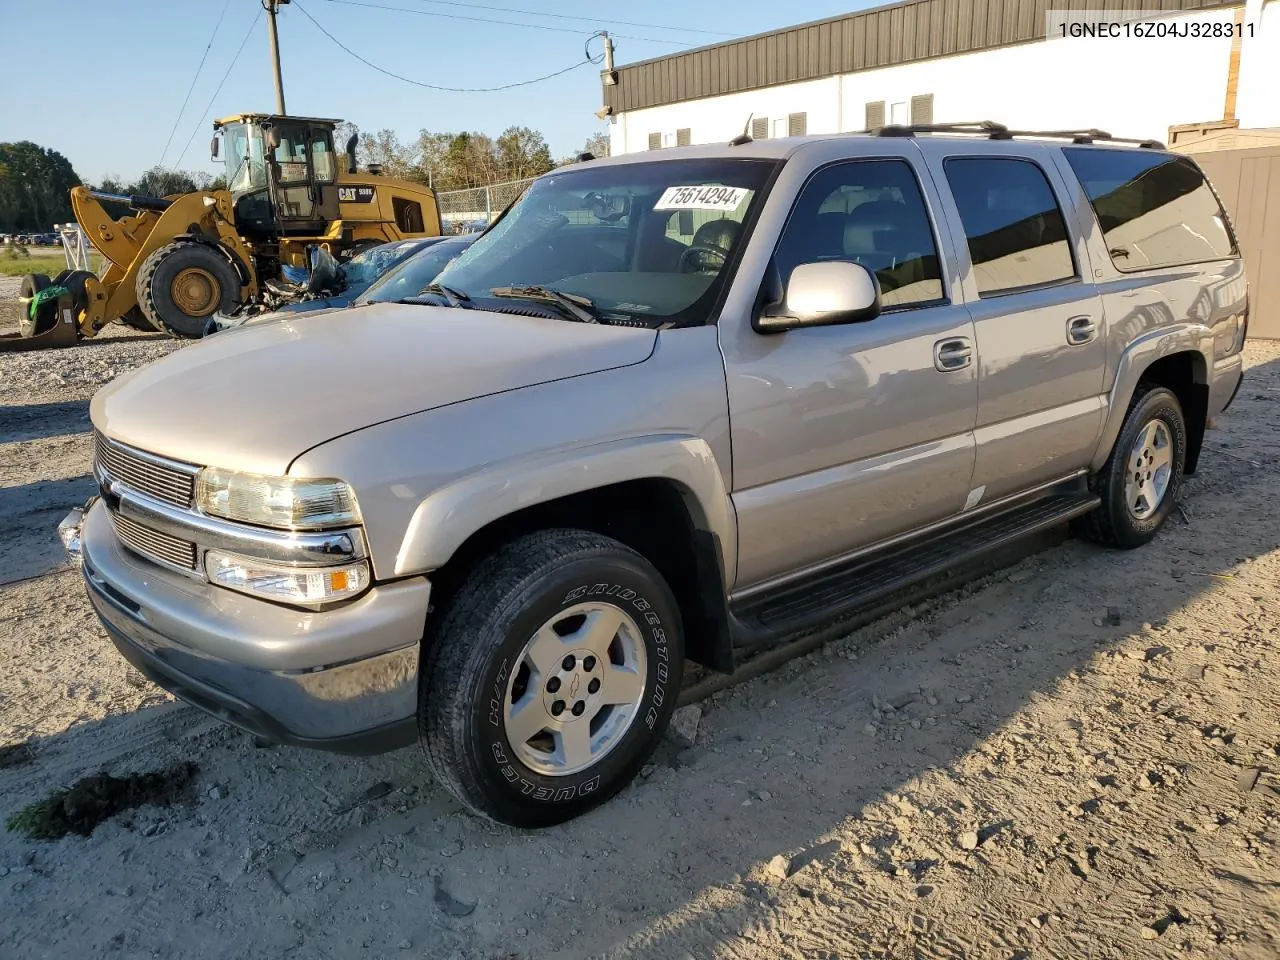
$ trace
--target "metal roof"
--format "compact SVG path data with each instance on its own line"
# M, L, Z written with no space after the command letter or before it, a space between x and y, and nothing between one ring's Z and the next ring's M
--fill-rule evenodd
M604 104L617 113L719 95L861 71L1045 39L1046 13L1051 9L1178 12L1244 5L1242 0L907 0L899 3L812 22L617 67L617 85L603 85Z

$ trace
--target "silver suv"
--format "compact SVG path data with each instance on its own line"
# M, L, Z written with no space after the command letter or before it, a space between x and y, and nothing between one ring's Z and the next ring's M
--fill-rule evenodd
M1025 136L987 125L731 143L587 161L546 174L430 286L412 298L229 331L116 380L92 400L100 497L64 522L63 537L82 557L89 597L121 653L164 688L238 726L281 742L361 753L421 742L436 775L469 809L517 826L548 825L580 814L621 789L644 763L675 707L687 661L729 672L746 651L817 630L1020 536L1071 521L1080 535L1112 547L1135 548L1156 535L1200 455L1204 431L1239 389L1247 316L1246 284L1235 237L1216 195L1191 159L1093 131Z

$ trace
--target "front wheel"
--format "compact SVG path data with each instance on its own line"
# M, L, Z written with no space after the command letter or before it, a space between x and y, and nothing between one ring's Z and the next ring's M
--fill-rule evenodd
M1091 489L1101 497L1101 507L1076 521L1076 532L1084 538L1109 546L1132 548L1145 544L1153 538L1174 508L1184 474L1187 433L1183 409L1175 394L1166 388L1148 384L1140 384L1107 462L1091 480Z
M158 329L180 338L200 338L203 334L207 320L217 312L230 313L239 305L240 279L235 269L225 256L208 244L181 239L159 248L147 257L137 275L136 288L138 303L146 318Z
M420 727L429 763L438 778L469 810L522 828L546 826L569 820L608 799L633 778L658 741L675 706L683 673L683 636L677 605L666 582L646 559L615 540L584 531L562 529L536 533L508 542L476 567L448 601L435 629L429 628L421 684Z

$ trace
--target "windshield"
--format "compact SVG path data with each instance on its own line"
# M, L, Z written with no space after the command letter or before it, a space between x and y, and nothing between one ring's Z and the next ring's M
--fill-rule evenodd
M380 244L360 252L342 265L342 274L349 288L364 288L398 263L415 249L418 244L416 240Z
M235 194L266 186L265 146L261 130L257 127L236 122L227 124L223 128L222 152L226 171L228 189Z
M729 265L745 240L747 224L774 163L754 160L695 159L591 167L546 176L535 182L492 228L440 273L437 282L474 300L513 294L532 287L588 299L600 320L649 325L705 323L726 280Z
M371 288L364 299L368 302L393 302L422 294L446 265L470 246L473 238L460 239L448 239L429 245L387 273Z

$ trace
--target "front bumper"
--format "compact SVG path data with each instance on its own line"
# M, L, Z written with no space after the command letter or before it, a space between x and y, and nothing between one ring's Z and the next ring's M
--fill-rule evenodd
M419 651L430 592L430 583L423 577L377 586L352 603L326 611L296 610L219 588L169 571L129 553L117 539L104 504L99 500L84 514L77 542L90 601L120 652L149 678L178 697L234 725L278 742L358 754L378 753L409 744L416 738Z

